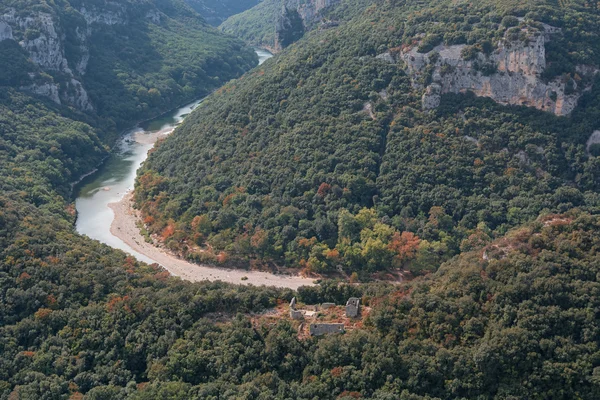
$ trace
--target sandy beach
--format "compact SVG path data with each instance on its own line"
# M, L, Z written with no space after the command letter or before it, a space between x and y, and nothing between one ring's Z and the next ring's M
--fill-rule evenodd
M128 192L120 202L108 204L114 213L115 217L111 225L111 233L123 241L134 250L150 258L163 267L173 275L189 281L213 281L217 280L237 284L263 285L290 288L294 290L301 286L313 285L313 279L304 278L299 276L293 276L274 274L265 272L218 268L191 263L168 253L164 250L146 242L136 225L138 218L137 214L131 205L132 193ZM242 280L243 276L248 279Z

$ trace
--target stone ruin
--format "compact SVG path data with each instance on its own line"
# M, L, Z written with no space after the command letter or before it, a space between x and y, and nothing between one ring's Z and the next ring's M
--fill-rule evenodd
M321 305L306 305L301 308L303 309L297 309L297 301L294 296L290 302L290 318L294 320L303 320L308 317L309 319L315 316L319 310L324 311L336 307L336 304L331 302L322 303ZM311 323L309 327L310 335L317 336L325 334L340 333L345 332L344 323ZM360 312L360 299L355 297L350 297L347 302L345 308L346 317L350 318L354 318L358 316Z
M360 307L360 299L355 297L350 297L352 298L349 298L346 304L346 316L350 318L354 318L358 316L359 315Z
M345 332L344 325L343 323L314 323L310 324L309 331L311 336L318 336L326 334L342 333Z
M290 303L290 318L294 319L295 320L300 320L304 319L304 313L300 310L296 310L296 299L297 298L293 297Z

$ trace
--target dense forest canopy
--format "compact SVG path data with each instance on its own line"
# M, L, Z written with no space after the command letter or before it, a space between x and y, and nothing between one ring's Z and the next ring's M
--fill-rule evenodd
M12 39L0 41L2 54L0 84L26 88L35 93L48 95L49 88L56 87L56 100L94 113L104 118L106 125L115 124L119 130L138 120L145 119L207 94L229 80L256 65L257 58L253 50L240 41L224 35L205 23L190 7L181 0L121 2L75 0L57 3L42 1L25 2L20 0L10 0L0 4L0 20L10 26Z
M260 0L185 0L187 4L191 7L209 23L213 25L217 26L229 17L243 12L251 8L260 3Z
M240 38L253 45L271 48L275 47L275 29L278 17L282 9L282 0L263 0L255 6L241 13L231 16L222 23L219 28L223 31Z
M328 280L298 290L180 281L155 265L148 266L127 255L75 233L70 184L105 158L119 125L130 124L214 88L255 64L255 58L243 44L208 27L180 1L6 1L1 4L25 14L48 12L64 37L67 69L50 70L20 44L51 33L47 28L12 29L13 38L0 42L0 399L434 399L596 399L600 397L600 273L600 154L586 143L600 120L600 82L593 82L569 117L558 117L532 108L501 105L472 95L445 95L437 110L421 111L421 92L401 66L375 56L408 43L463 43L483 51L514 24L541 22L561 27L563 34L546 48L550 76L575 76L577 64L600 65L596 5L582 2L461 2L346 1L330 11L341 25L311 32L273 59L210 96L152 155L138 178L136 195L149 229L162 236L168 246L192 259L212 261L209 248L227 252L241 263L273 262L323 273L341 269L367 280L378 270L405 269L424 276L397 285L375 282L358 284ZM303 338L298 335L298 322L285 317L272 320L273 310L284 309L293 296L304 304L343 303L353 295L370 311L353 330L341 335ZM92 23L86 73L76 72L83 53L75 28L87 26L80 6L129 12L130 25ZM81 80L94 108L83 110L70 103L67 88L72 79ZM61 105L46 95L33 95L30 83L46 89L58 84Z
M544 2L521 4L502 3L396 2L375 2L362 12L343 4L347 21L334 28L312 31L307 38L248 76L229 84L213 96L149 157L137 182L136 199L152 232L161 235L170 248L193 260L210 261L215 257L202 248L225 252L241 260L275 261L319 273L337 271L368 273L400 266L417 273L438 268L441 262L464 250L480 247L514 227L535 219L541 212L563 212L576 206L596 213L599 207L600 159L586 150L586 141L597 126L600 86L594 77L571 117L559 117L527 107L508 107L469 95L446 95L437 110L421 112L421 91L402 66L374 56L422 39L421 44L460 43L480 49L497 42L513 24L551 23L562 30L555 42L550 41L545 51L549 65L562 65L544 73L575 75L575 66L582 64L600 65L600 50L594 32L598 32L598 12L593 6L575 4L565 7Z

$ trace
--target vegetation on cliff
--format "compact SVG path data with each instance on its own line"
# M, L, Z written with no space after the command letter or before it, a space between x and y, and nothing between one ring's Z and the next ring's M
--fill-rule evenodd
M105 119L108 129L124 128L134 121L150 117L207 94L230 79L240 75L257 64L257 54L239 40L226 36L206 24L189 6L178 0L110 3L103 1L96 3L74 0L64 4L43 1L34 6L20 0L11 0L0 5L0 21L8 21L14 38L0 41L2 76L0 84L21 87L56 85L64 102L72 106L82 97L81 93L64 93L73 79L80 81L95 114ZM72 102L64 101L65 97L76 98Z
M198 0L186 0L184 1L206 20L209 24L216 26L231 16L239 14L251 8L260 3L260 0L220 0L216 1Z
M274 48L275 44L275 29L278 17L282 9L282 2L279 0L263 0L255 6L241 13L232 16L225 20L219 27L222 31L235 36L254 46L270 48Z
M17 90L30 71L49 82L60 82L60 74L44 76L13 40L0 41L0 261L0 399L404 399L466 398L595 399L600 398L600 329L598 325L600 248L599 186L600 158L585 153L585 142L600 119L599 84L581 98L579 108L567 119L522 107L505 107L467 95L445 97L436 112L421 112L419 95L401 67L374 57L414 36L400 23L424 6L382 1L337 29L312 33L261 68L228 85L211 97L153 154L138 181L137 195L148 225L172 247L198 259L197 246L207 244L242 260L274 260L325 272L336 268L363 273L391 267L436 271L401 285L326 282L297 291L179 281L160 269L140 263L120 252L74 233L70 183L97 164L108 153L105 144L122 115L87 113ZM339 336L299 339L295 323L286 319L264 324L261 313L295 296L304 303L342 302L354 295L372 309L363 327ZM561 12L553 6L504 3L497 6L459 4L452 15L464 21L487 7L504 17L520 15L526 6L552 9L568 40L574 29L597 15L573 3ZM125 83L159 85L165 71L124 64L110 51L103 60ZM588 50L583 56L557 47L554 53L574 62L584 58L597 65L593 33L581 41ZM174 59L190 57L190 47L173 45ZM104 104L130 101L118 89ZM424 11L423 26L445 28Z
M417 272L436 269L440 263L461 251L480 247L512 228L535 218L542 212L561 212L577 206L597 213L600 159L586 154L585 141L596 127L600 90L597 82L580 100L580 106L570 118L560 118L525 107L504 107L491 101L467 95L446 95L437 111L421 112L421 91L414 86L401 65L374 56L438 32L441 40L452 32L465 32L462 40L477 47L506 31L509 18L523 15L562 27L564 40L578 40L574 48L589 44L586 55L551 47L548 59L566 58L574 65L585 62L600 65L595 44L575 33L582 24L597 23L595 10L573 7L564 11L548 4L524 6L505 3L454 6L446 2L400 5L377 1L360 14L334 29L315 31L256 72L229 84L213 96L149 157L137 182L136 198L151 231L161 236L170 248L194 260L213 261L217 253L224 252L231 258L249 261L258 260L304 266L311 272L371 272L398 266ZM373 215L371 222L345 222L348 218L362 221L364 215Z

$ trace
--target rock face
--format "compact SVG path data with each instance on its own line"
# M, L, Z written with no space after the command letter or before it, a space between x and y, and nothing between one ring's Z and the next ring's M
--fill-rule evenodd
M321 11L333 5L337 4L341 0L288 0L288 8L293 8L297 10L300 15L306 26L321 19Z
M32 93L38 95L46 97L58 104L62 104L59 95L58 84L46 83L43 84L34 84L27 86L20 87L21 89Z
M83 16L87 23L90 34L92 25L92 24L96 23L108 25L123 24L127 22L125 7L117 2L107 2L102 9L92 6L86 7L82 6L79 11Z
M586 143L586 150L589 155L591 147L591 146L596 144L600 144L600 131L596 130L591 134Z
M303 21L298 11L292 8L290 9L284 7L281 16L278 18L276 26L275 42L275 46L278 50L286 47L298 40L304 35L305 29Z
M407 72L412 76L414 86L425 88L422 100L423 110L439 107L441 95L445 93L461 93L470 91L479 96L489 97L501 104L521 105L530 106L559 115L568 115L575 108L584 88L580 87L574 79L558 77L547 83L540 77L546 67L545 44L558 29L545 25L543 33L534 28L522 28L520 33L528 39L510 39L508 33L498 44L497 49L487 56L480 52L466 60L464 56L465 45L438 46L428 53L419 53L416 47L402 50L398 56L406 65ZM396 60L392 53L384 53L377 57L389 63L392 58ZM592 67L582 72L595 73L596 69Z
M21 86L22 90L46 97L59 104L67 104L84 111L94 110L91 102L82 82L82 77L85 75L89 60L89 40L95 26L99 24L106 25L125 24L128 20L125 6L117 2L108 1L100 6L92 5L82 6L77 10L86 22L75 28L76 36L77 55L67 59L65 48L65 36L57 17L45 12L38 11L24 15L15 9L7 9L4 14L0 16L0 41L5 40L19 40L19 44L28 54L31 61L39 67L40 71L52 75L55 79L59 79L60 83L37 83L41 80L36 78L35 74L31 77L32 83ZM160 23L161 15L156 9L148 12L147 18L156 23ZM15 34L19 39L15 39Z
M276 26L275 43L275 50L278 51L297 40L315 24L322 21L324 10L340 2L340 0L285 0L283 5L281 14L278 17Z
M33 75L31 84L22 86L21 89L39 95L44 96L59 104L65 103L74 106L81 110L88 111L93 109L86 91L73 72L65 55L64 36L57 25L52 15L44 12L36 12L25 16L18 14L15 9L9 9L6 13L0 16L0 35L5 39L14 40L13 31L17 30L24 33L19 45L28 52L30 60L43 71L51 74L58 73L68 77L62 85L55 83L36 83ZM76 72L83 76L89 56L84 53L84 57L76 64ZM78 39L82 42L82 46L87 47L85 43L87 35L78 35Z
M3 21L0 21L0 41L7 40L13 40L12 29L9 24Z
M34 30L38 32L32 36L26 34L24 39L19 43L29 54L32 61L44 69L55 71L70 72L63 48L61 39L58 34L51 15L46 13L40 12L25 17L17 15L15 10L13 9L0 17L0 21L6 24L11 24L21 31Z

